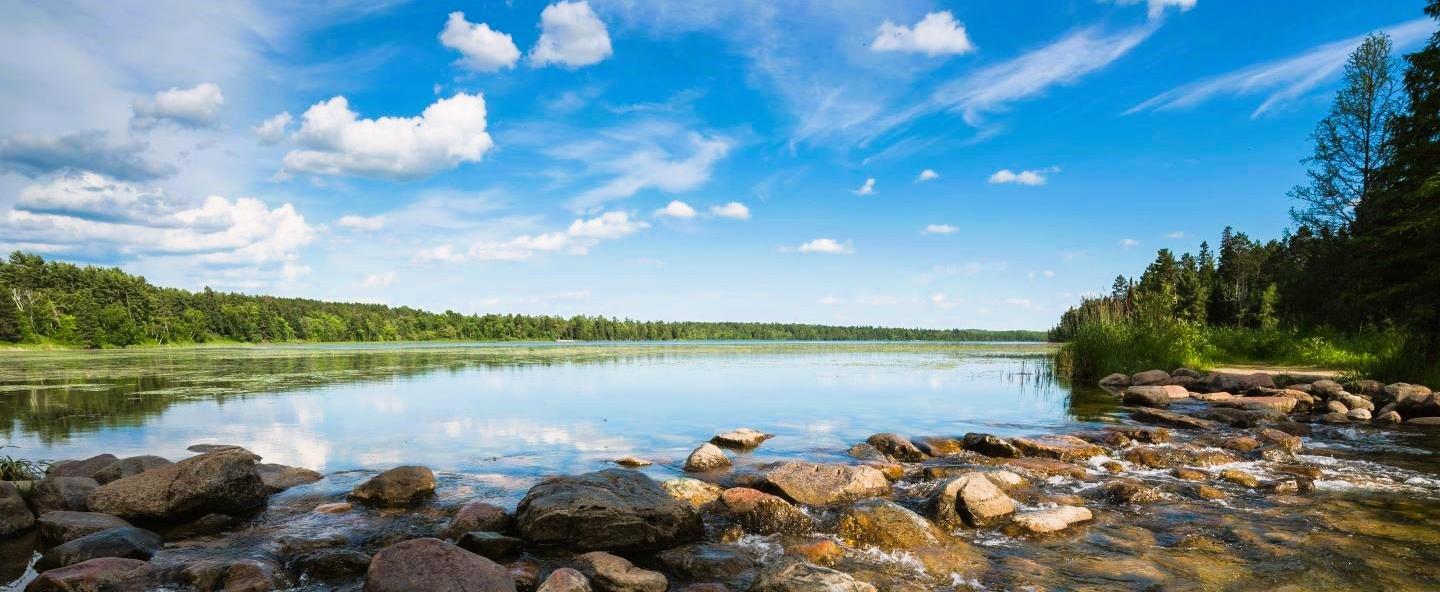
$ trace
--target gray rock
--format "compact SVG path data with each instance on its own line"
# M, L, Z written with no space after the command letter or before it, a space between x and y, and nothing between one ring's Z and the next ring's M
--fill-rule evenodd
M838 504L866 498L887 495L890 491L890 485L883 473L873 467L809 463L805 462L786 462L766 473L766 481L786 497L799 503L818 506Z
M290 562L289 569L303 578L331 582L357 578L365 573L372 559L368 554L348 549L320 549L299 556Z
M494 532L476 531L467 533L461 536L456 544L463 549L496 561L518 554L523 544L521 540Z
M1171 397L1165 386L1130 386L1124 391L1122 402L1127 405L1160 408L1165 408L1170 405Z
M316 482L322 479L323 475L315 471L306 468L289 466L271 463L261 463L256 465L256 469L260 476L263 484L270 493L277 493L298 486Z
M89 497L91 510L133 519L175 520L211 513L237 514L262 506L266 497L266 490L255 468L256 455L231 449L200 455L105 484Z
M607 469L601 471L574 476L551 477L532 487L517 508L516 523L521 537L532 544L563 547L578 551L595 550L662 549L697 540L704 534L700 516L691 505L674 499L644 473L621 469Z
M34 514L38 516L54 511L70 511L83 512L88 511L88 498L100 487L95 479L83 477L48 476L34 484L28 500Z
M947 528L955 528L967 524L973 527L987 527L1001 522L1015 511L1014 503L985 473L973 472L941 483L926 503L930 514L937 524Z
M93 559L108 557L147 560L162 548L163 542L160 536L147 530L131 527L121 527L105 530L74 539L52 548L46 552L36 566L37 570L43 571L71 565Z
M82 460L64 460L53 463L47 471L47 476L64 477L85 477L92 478L99 472L119 459L111 454L102 454Z
M137 456L120 459L108 465L95 473L94 478L99 484L105 484L122 478L140 474L147 470L173 463L162 457L144 455L146 456Z
M129 522L116 516L95 512L54 511L41 515L37 521L39 534L42 545L49 547L59 545L92 534L106 530L132 526Z
M593 586L602 592L665 592L668 587L668 581L662 573L637 568L630 561L608 553L597 551L584 554L576 558L580 565L580 569L588 576Z
M794 559L786 558L770 564L761 570L750 592L877 592L873 585L857 580L848 574Z
M151 562L162 575L177 571L172 577L187 586L201 592L262 591L289 589L290 583L283 570L277 565L267 560L255 559L220 559L190 560L170 569L161 566L168 563L158 555Z
M964 437L962 442L965 449L988 456L995 457L1012 458L1021 456L1021 452L1008 441L995 435L980 433L967 433Z
M705 443L696 448L687 458L684 464L684 471L689 472L706 472L724 469L731 466L731 461L719 447L710 443Z
M711 439L711 443L724 447L746 450L757 447L767 440L774 437L773 434L769 434L748 428L739 428L715 436Z
M469 532L480 531L503 533L510 532L514 525L514 520L504 509L489 503L478 501L473 501L465 504L454 515L444 531L446 538L457 539Z
M0 481L0 536L6 536L30 528L35 522L35 517L27 505L18 488L13 482L5 481Z
M1122 373L1113 373L1099 380L1099 385L1105 387L1122 388L1130 385L1130 376Z
M1170 374L1162 370L1147 370L1135 374L1130 377L1130 386L1156 385L1160 385L1166 382L1170 378Z
M350 494L351 498L364 503L382 506L402 506L421 501L433 495L436 483L433 472L424 466L401 466L387 470L355 487Z
M372 559L366 573L364 592L407 592L423 590L427 592L515 592L515 584L506 570L490 560L440 540L431 538L419 538L400 542L381 549Z

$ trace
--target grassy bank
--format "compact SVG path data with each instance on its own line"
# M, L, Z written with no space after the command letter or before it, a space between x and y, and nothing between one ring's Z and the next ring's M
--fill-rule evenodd
M1393 331L1375 331L1352 335L1325 332L1303 333L1294 330L1198 326L1179 320L1151 322L1124 319L1088 322L1077 327L1072 338L1057 352L1057 370L1078 380L1094 380L1114 372L1131 373L1154 368L1169 370L1179 367L1205 369L1226 365L1271 365L1336 369L1355 376L1371 378L1385 382L1400 381L1440 385L1440 369L1426 364L1416 353L1419 349L1408 345L1408 335Z

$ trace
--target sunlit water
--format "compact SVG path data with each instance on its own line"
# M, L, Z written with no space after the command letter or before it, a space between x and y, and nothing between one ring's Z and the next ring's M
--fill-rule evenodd
M693 344L380 345L0 354L0 429L12 455L36 460L153 454L179 460L194 443L243 445L271 462L310 467L330 477L276 496L251 528L206 553L247 553L280 536L372 529L387 517L363 513L338 519L308 513L317 502L339 500L360 479L397 464L426 464L441 474L437 512L409 520L440 520L447 506L477 496L511 507L540 476L602 469L618 456L635 455L657 463L644 470L659 479L677 476L686 453L717 432L743 426L777 434L756 452L737 456L737 468L785 458L842 462L846 448L876 432L954 436L973 431L1018 435L1076 431L1122 420L1117 398L1096 388L1070 386L1052 375L1047 345L739 343ZM946 589L1017 589L1030 584L1056 589L1334 589L1376 587L1422 590L1440 586L1440 482L1435 431L1353 426L1315 429L1303 460L1328 471L1314 494L1274 497L1228 487L1230 499L1197 503L1172 494L1158 506L1109 508L1084 532L1067 538L1026 542L989 531L956 533L984 550L994 569ZM0 589L23 584L25 565L0 564ZM1044 485L1049 494L1082 493L1093 483L1056 479ZM902 573L914 560L881 554L872 559ZM1165 485L1166 472L1135 470L1129 476ZM1266 477L1268 468L1249 461L1240 467Z

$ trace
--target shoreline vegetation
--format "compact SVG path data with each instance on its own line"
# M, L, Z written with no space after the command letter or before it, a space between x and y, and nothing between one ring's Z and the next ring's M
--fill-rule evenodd
M0 266L0 348L59 349L208 344L384 342L645 341L748 340L1009 342L1046 341L1044 331L1016 330L934 329L820 325L797 323L650 321L588 316L561 317L540 315L435 313L413 308L217 292L207 288L199 292L153 286L143 278L120 270L45 260L38 255L16 251Z
M1236 364L1294 365L1333 368L1355 378L1440 384L1440 177L1440 45L1440 33L1433 34L1424 48L1405 56L1403 67L1391 58L1391 41L1384 33L1374 33L1357 46L1344 67L1342 85L1329 112L1312 133L1313 155L1303 160L1308 181L1288 192L1299 206L1289 211L1295 227L1264 243L1226 226L1216 253L1203 241L1196 254L1160 249L1138 280L1117 276L1108 295L1089 298L1065 312L1049 339L1066 343L1057 355L1057 371L1078 380L1094 380L1111 373L1136 373L1150 368L1207 367ZM1424 12L1440 19L1440 2L1431 1Z

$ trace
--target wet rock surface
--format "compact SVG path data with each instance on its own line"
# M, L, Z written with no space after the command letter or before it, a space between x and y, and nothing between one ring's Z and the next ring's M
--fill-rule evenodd
M372 559L366 573L364 592L408 592L418 590L441 592L515 592L514 583L506 570L492 561L437 539L423 538L400 542L380 550Z
M256 456L241 450L223 450L204 454L107 483L92 494L88 501L91 510L115 515L130 519L168 519L211 512L239 513L263 506L267 493L255 466Z
M420 466L401 466L383 472L357 486L351 493L351 498L362 503L386 506L401 506L421 501L434 494L436 482L434 474L429 468Z
M766 481L784 496L799 503L821 506L830 505L888 494L890 488L889 482L879 470L868 466L831 465L803 462L786 462L766 474Z
M531 543L559 546L578 550L659 549L698 540L704 532L700 518L693 507L673 498L645 474L621 469L608 469L583 475L550 478L532 488L518 506L516 520L520 536Z

